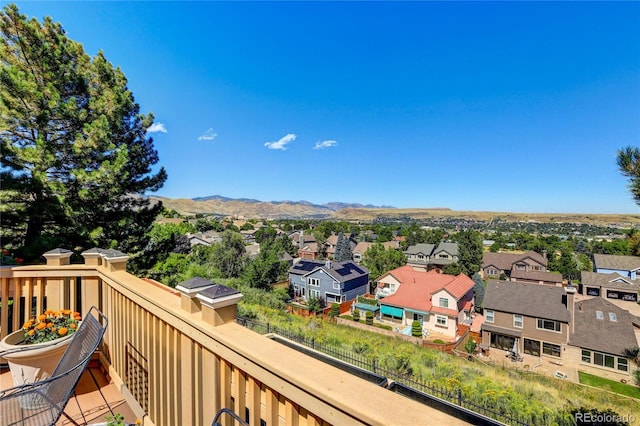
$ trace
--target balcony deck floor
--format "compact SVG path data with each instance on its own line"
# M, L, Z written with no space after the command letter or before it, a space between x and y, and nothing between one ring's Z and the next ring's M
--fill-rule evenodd
M85 371L76 389L79 404L83 411L87 424L101 423L107 421L105 417L110 413L104 401L101 397L89 373ZM126 422L134 423L137 419L133 411L126 402L124 398L120 393L117 387L104 373L100 367L91 367L91 370L95 377L113 412L122 414ZM85 424L76 400L72 397L65 408L65 412L79 424ZM0 367L0 389L6 389L12 387L13 383L9 369L6 367ZM66 417L62 416L60 420L56 423L56 426L64 426L73 424Z

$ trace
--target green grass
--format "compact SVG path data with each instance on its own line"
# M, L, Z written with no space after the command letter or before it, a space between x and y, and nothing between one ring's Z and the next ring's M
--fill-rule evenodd
M640 399L640 388L635 386L622 383L590 374L580 371L578 371L580 383L599 388L627 396Z

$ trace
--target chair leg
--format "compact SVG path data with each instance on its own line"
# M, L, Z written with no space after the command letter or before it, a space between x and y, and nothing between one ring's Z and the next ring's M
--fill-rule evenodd
M110 412L112 416L116 416L109 404L106 398L102 392L98 382L97 381L90 368L87 368L87 372L88 371L94 383L102 398Z

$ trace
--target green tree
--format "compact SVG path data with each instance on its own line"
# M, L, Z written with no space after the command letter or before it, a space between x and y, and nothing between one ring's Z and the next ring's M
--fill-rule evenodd
M338 238L336 246L336 250L334 260L340 262L352 260L353 256L350 241L348 237L345 237L342 231L339 231Z
M474 282L474 287L473 287L475 302L475 307L482 307L482 305L485 293L485 285L479 273L475 273L472 278Z
M222 241L214 244L211 253L211 259L216 268L219 270L224 278L232 278L239 277L246 263L246 250L242 236L238 233L230 230L225 230L222 235Z
M370 279L374 280L391 270L406 264L406 255L400 251L392 248L386 248L381 244L378 243L373 245L365 252L361 263L369 270Z
M143 194L160 189L167 177L164 167L153 173L151 168L160 160L146 131L153 123L153 114L141 114L121 70L112 66L101 51L94 58L85 53L81 44L68 38L60 24L47 17L42 23L19 13L18 7L10 3L0 12L0 63L0 133L1 227L3 238L15 246L22 246L25 257L38 257L46 250L62 244L80 250L96 246L118 249L130 254L140 252L146 245L145 236L162 207L161 203L151 204Z
M617 156L617 163L620 171L629 181L629 189L637 205L640 205L640 150L636 147L628 146L618 151Z
M474 339L470 338L469 338L464 347L467 352L467 353L472 354L474 353L477 345Z
M458 263L461 269L461 272L471 277L474 273L479 271L481 266L483 254L482 241L480 233L474 230L463 230L454 235L454 239L458 244Z
M248 263L245 272L245 276L247 281L250 286L265 289L269 289L273 283L275 283L286 274L288 268L288 264L280 259L284 251L280 245L275 242L262 244L258 255Z

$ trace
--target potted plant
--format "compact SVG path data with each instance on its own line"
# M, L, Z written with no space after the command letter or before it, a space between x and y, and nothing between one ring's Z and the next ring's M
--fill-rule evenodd
M8 363L15 386L27 383L31 383L45 379L49 377L66 349L79 325L81 318L80 313L69 310L54 311L48 310L42 314L25 322L22 328L6 336L0 342L0 352L5 352L1 355ZM23 408L29 408L24 405Z

